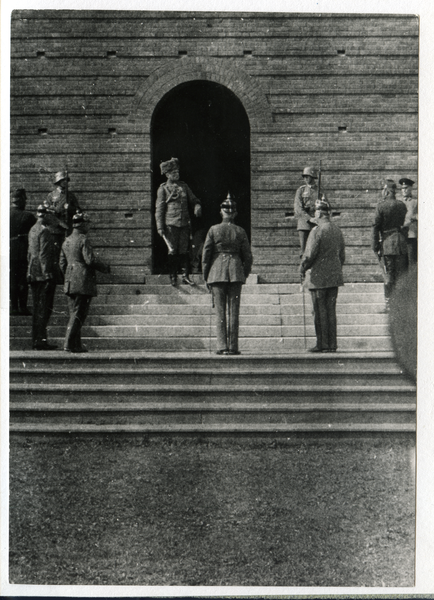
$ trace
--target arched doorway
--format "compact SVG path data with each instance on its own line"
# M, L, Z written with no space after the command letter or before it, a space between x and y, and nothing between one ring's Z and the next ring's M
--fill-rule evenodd
M154 214L157 189L167 178L160 173L160 163L173 157L180 159L180 176L190 187L195 195L202 201L203 215L200 220L192 215L193 232L207 231L211 225L220 222L219 207L229 191L238 204L237 224L244 227L250 239L250 129L248 117L242 104L235 94L222 85L204 80L195 80L178 85L165 95L155 108L151 121L152 179L152 213ZM167 251L164 242L157 234L154 221L153 228L153 273L166 273Z

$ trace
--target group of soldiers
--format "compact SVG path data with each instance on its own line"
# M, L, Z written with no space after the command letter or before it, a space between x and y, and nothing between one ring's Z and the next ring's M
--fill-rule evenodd
M11 214L11 282L10 286L11 314L30 315L27 306L27 281L31 285L33 300L33 320L32 327L33 349L49 350L57 347L47 341L47 326L53 307L56 284L63 283L70 315L63 349L69 352L87 352L80 338L81 328L88 313L91 300L96 294L96 271L110 272L109 266L96 260L87 237L89 220L80 207L74 194L68 190L68 173L61 170L54 178L55 189L37 209L36 218L26 210L26 191L21 188L14 193ZM337 331L336 308L338 288L344 284L342 269L345 259L345 246L343 234L331 218L331 205L319 185L317 173L313 167L306 167L302 173L304 184L297 189L294 201L294 211L300 243L300 276L302 283L309 271L308 286L313 302L316 344L309 352L337 352ZM246 232L234 223L238 207L229 194L220 207L222 222L209 228L201 253L203 277L216 309L217 355L239 355L238 340L241 289L251 271L253 258ZM397 280L409 266L417 263L417 201L412 198L413 181L404 177L399 180L403 200L396 199L397 183L388 179L382 191L382 199L376 208L372 232L372 249L380 260L384 277L386 308ZM202 213L201 202L186 183L180 180L179 159L173 158L160 164L161 173L168 179L158 188L155 213L157 232L166 242L171 285L176 286L179 269L182 283L192 286L189 256L191 233L190 208L198 218Z
M30 212L25 210L27 198L25 188L19 188L14 192L10 217L10 309L12 315L32 315L32 348L36 350L52 350L58 347L47 341L47 326L53 310L56 285L63 283L68 302L69 318L64 341L64 351L75 353L87 352L86 348L81 342L81 329L88 313L91 300L96 294L96 281L95 270L110 272L110 267L96 260L87 237L89 226L89 219L82 211L74 194L68 190L69 175L64 170L55 174L54 182L55 188L37 209L36 217ZM28 282L32 290L33 312L27 309Z

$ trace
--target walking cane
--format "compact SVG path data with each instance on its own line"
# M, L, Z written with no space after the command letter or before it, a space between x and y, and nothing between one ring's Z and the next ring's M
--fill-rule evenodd
M210 323L209 330L209 352L211 355L212 337L212 319L214 306L214 297L212 289L212 287L207 284L206 285L208 291L211 295L211 309L209 317L209 325Z
M300 275L300 282L302 294L303 315L304 335L304 346L305 350L307 348L306 327L306 322L305 301L305 295L303 281L303 275Z

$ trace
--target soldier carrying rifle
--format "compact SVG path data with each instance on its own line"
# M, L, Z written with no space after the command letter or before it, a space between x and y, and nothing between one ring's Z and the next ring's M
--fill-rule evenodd
M302 176L306 183L298 188L295 195L294 206L294 214L297 219L297 229L299 233L300 247L300 257L302 257L304 252L309 234L311 230L316 224L314 220L315 212L315 204L317 200L322 200L327 201L326 196L321 189L321 165L318 177L314 168L311 166L304 168ZM318 178L318 184L315 182Z

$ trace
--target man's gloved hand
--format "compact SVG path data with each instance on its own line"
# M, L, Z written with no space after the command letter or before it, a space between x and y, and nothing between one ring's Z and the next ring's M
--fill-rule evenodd
M202 209L201 205L197 204L196 203L194 210L194 215L199 218L202 216Z
M158 235L160 235L162 237L166 236L165 235L165 230L163 229L159 229L158 231Z

